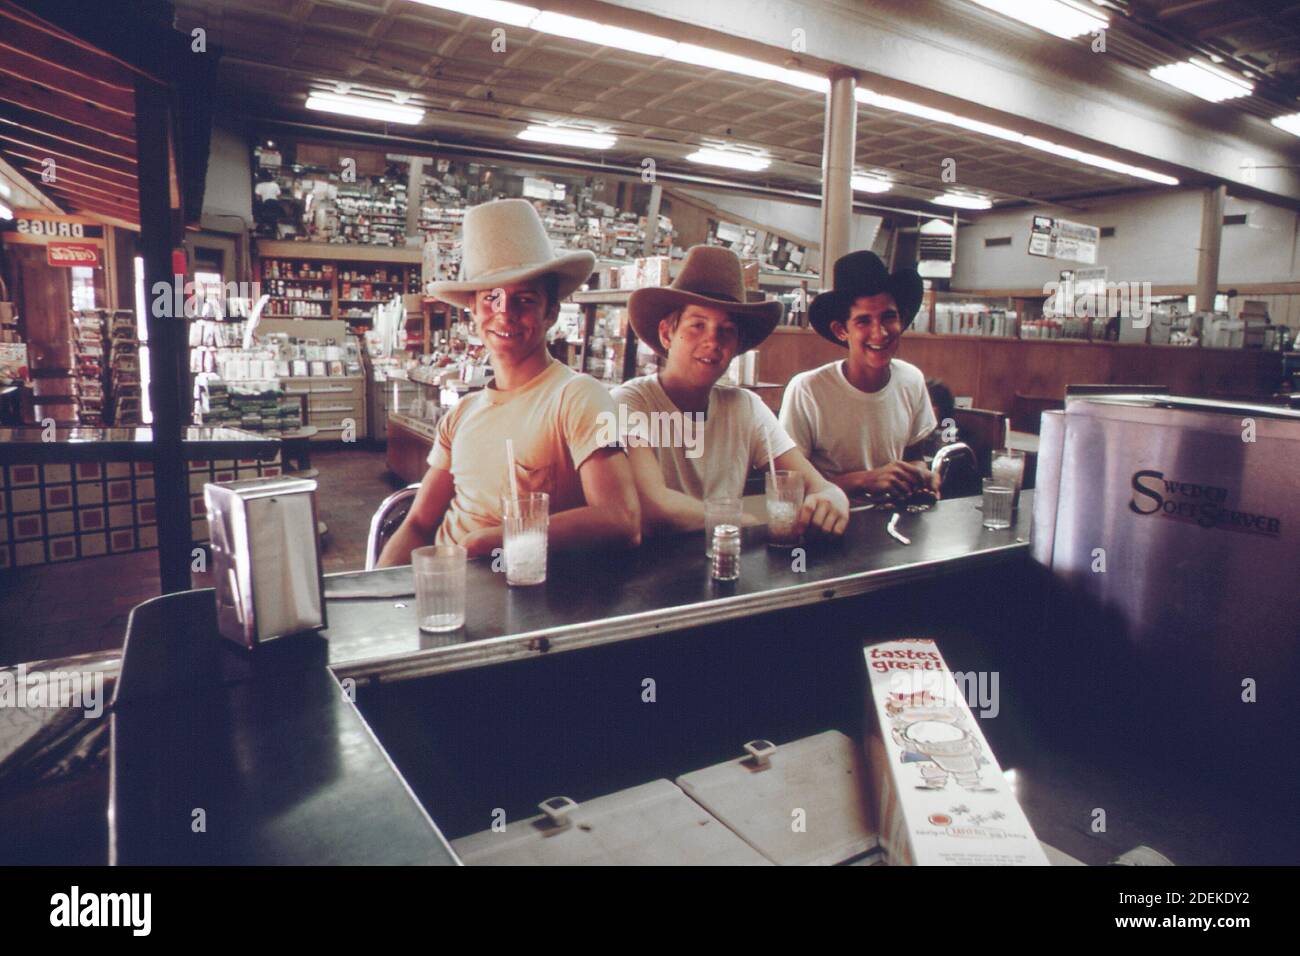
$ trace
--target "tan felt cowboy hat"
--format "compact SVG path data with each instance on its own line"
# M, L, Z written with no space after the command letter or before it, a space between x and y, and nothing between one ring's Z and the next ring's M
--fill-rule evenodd
M679 273L671 286L641 289L632 293L628 301L629 320L638 338L659 355L667 356L659 338L659 322L674 310L693 304L722 308L731 315L739 327L740 337L739 353L753 348L769 336L781 318L784 306L778 300L746 303L741 264L737 256L729 250L720 246L697 245L689 249Z
M549 274L557 276L557 302L565 299L585 282L595 267L596 258L590 251L575 251L556 255L535 208L526 199L504 199L471 207L464 216L461 279L434 282L430 292L436 298L467 309L473 309L476 292L525 281Z

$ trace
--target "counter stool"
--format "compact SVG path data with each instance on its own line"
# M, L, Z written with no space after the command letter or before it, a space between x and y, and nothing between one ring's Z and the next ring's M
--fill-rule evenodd
M420 484L413 483L386 497L371 519L366 550L365 570L374 570L384 546L405 519L413 503Z

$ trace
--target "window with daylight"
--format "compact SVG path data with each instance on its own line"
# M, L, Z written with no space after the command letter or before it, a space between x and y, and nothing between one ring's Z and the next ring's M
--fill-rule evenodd
M137 256L134 260L135 282L135 294L137 337L139 341L138 358L141 399L141 422L146 425L152 424L152 412L150 400L150 372L148 339L149 329L147 318L147 302L145 294L144 261L142 257Z
M95 295L94 268L90 267L71 267L72 290L72 304L74 309L83 310L88 310L96 308Z

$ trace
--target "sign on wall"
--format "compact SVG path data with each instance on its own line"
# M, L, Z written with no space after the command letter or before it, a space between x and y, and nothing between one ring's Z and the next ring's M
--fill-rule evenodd
M1067 220L1035 215L1032 219L1029 239L1028 254L1042 257L1073 261L1095 265L1100 238L1100 228Z
M87 241L95 245L103 244L104 226L92 220L77 217L24 210L14 210L14 231L5 233L5 240L26 244L44 244L54 241L72 240L77 241Z
M47 255L47 263L52 266L65 267L97 267L101 265L101 261L98 247L91 243L63 242L51 242L46 245Z

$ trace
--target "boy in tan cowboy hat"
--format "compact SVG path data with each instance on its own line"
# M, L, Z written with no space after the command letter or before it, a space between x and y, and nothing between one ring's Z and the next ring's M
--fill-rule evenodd
M819 475L778 423L775 416L752 391L716 384L735 355L757 346L772 332L783 310L780 302L745 303L741 263L729 249L703 245L690 248L679 274L670 287L637 290L628 299L629 320L639 338L666 360L657 374L632 379L615 390L622 419L632 423L627 435L629 454L642 502L644 530L651 532L698 530L704 526L703 498L741 496L749 469L767 466L769 449L777 468L803 473L808 491L796 526L799 534L810 525L830 534L842 534L849 520L847 495ZM681 428L669 428L669 441L656 426L681 421Z
M640 540L640 508L625 452L604 424L617 414L606 388L550 357L545 335L558 318L559 303L588 278L596 261L589 251L554 254L536 210L525 200L509 199L474 206L465 214L462 280L434 283L432 293L439 299L471 310L478 334L486 344L495 375L493 384L460 400L440 421L425 476L407 519L382 551L380 566L408 563L412 550L431 541L464 545L471 557L485 555L502 546L502 497L512 494L505 440L513 440L518 491L550 494L549 545L557 549L606 544L635 546Z
M848 358L796 375L785 389L780 422L820 472L847 492L906 498L917 491L939 494L938 478L923 465L918 445L937 427L923 375L917 367L895 357L902 334L914 319L923 298L923 282L915 269L900 269L891 275L879 258L868 250L848 254L835 262L833 288L815 297L809 309L809 323L824 338L848 349Z

